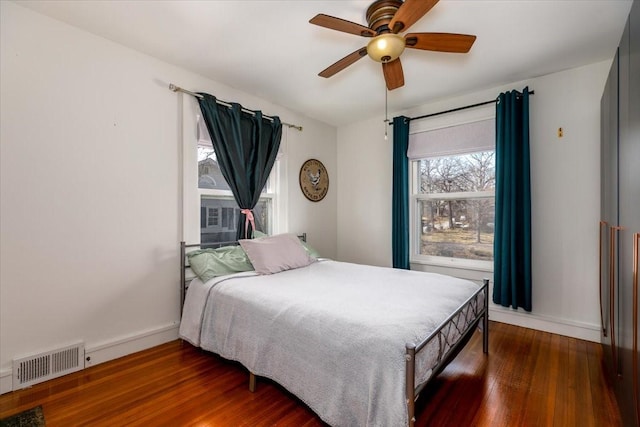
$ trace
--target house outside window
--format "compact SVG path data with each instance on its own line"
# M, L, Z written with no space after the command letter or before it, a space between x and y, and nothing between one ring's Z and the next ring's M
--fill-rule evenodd
M210 138L203 120L199 116L198 121L198 191L200 198L200 211L201 219L200 238L201 243L213 243L230 242L236 239L238 220L242 215L230 189L221 172ZM256 229L267 234L272 234L274 211L276 204L276 171L279 166L277 161L259 200L253 211Z
M410 135L408 154L411 162L410 173L411 196L410 201L412 262L468 268L491 269L493 259L493 243L495 220L495 119L488 119L420 132Z

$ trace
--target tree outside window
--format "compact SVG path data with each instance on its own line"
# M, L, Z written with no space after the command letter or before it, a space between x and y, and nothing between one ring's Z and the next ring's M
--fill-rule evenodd
M419 255L474 260L491 261L493 257L495 172L495 151L482 151L451 156L421 159L414 162L414 167L417 171L417 194L413 194L417 203L418 249Z

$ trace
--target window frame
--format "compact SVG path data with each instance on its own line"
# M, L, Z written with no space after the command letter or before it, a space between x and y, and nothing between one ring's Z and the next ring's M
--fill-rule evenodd
M286 145L285 132L283 132L280 151L271 171L264 190L261 194L258 202L266 202L270 209L267 223L263 226L267 228L263 232L267 234L274 234L278 233L281 227L281 222L275 219L281 216L283 201L279 194L281 192L284 170L283 159L283 155ZM231 190L200 188L196 179L197 194L200 207L203 199L230 200L236 201ZM194 147L196 160L195 169L197 175L198 173L198 157L197 152L200 147L206 146L206 141L200 134L200 127L202 118L198 115L196 118L198 127L197 132L197 136ZM222 210L220 210L219 223L222 224ZM201 228L197 234L201 239ZM197 224L201 224L200 218Z
M419 168L420 160L409 160L409 214L410 234L409 238L410 250L410 263L469 270L493 272L493 261L477 260L429 255L424 255L420 253L422 226L420 207L422 201L439 200L466 200L495 198L495 190L491 191L444 193L420 193ZM447 118L436 118L430 123L422 123L413 133L424 132L452 126L458 126L484 119L495 119L495 112L494 107L490 110L485 108L480 111L451 115ZM458 153L443 157L451 157L464 154L471 154L476 151L470 151L466 153Z

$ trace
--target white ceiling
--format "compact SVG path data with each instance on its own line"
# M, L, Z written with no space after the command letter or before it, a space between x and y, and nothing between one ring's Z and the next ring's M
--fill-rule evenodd
M329 79L318 77L317 73L339 59L365 45L368 39L323 28L307 23L314 15L323 13L366 25L365 12L371 1L322 1L141 1L48 0L15 2L29 8L111 40L326 123L337 126L383 114L385 84L380 64L365 57ZM611 58L619 41L633 0L441 0L434 8L410 28L410 32L452 32L478 35L470 54L448 54L407 49L401 56L405 75L405 86L389 93L389 111L399 111L446 97L518 81Z

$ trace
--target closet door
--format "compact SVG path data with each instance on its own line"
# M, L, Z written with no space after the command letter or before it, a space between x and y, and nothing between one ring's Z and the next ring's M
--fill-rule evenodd
M640 354L639 350L640 342L640 292L638 288L640 279L640 169L638 165L640 161L640 1L634 1L630 16L631 25L630 34L630 74L629 141L624 151L629 153L630 159L636 159L635 167L630 168L628 182L630 186L631 197L629 206L630 226L635 231L634 250L635 259L633 260L634 312L634 325L635 329L633 347L633 383L636 411L636 421L640 427Z
M602 342L605 348L604 355L609 377L614 377L618 369L617 362L616 340L617 290L614 274L617 269L617 262L614 256L617 248L613 247L616 235L615 227L618 223L618 130L618 55L616 52L606 84L601 103L601 130L602 134L601 157L601 220L599 226L600 230L600 306L602 318Z
M635 406L632 385L632 344L633 330L632 317L633 307L630 264L627 262L630 258L631 240L628 220L629 202L629 190L627 182L628 175L631 171L625 157L629 148L628 144L629 136L629 109L630 83L629 79L630 49L629 43L630 23L628 19L619 47L619 71L618 80L619 90L618 133L619 137L618 148L618 208L619 228L616 233L615 251L617 252L614 256L618 258L617 267L617 290L618 294L617 337L618 371L619 379L616 384L618 390L617 395L624 425L629 426L635 425Z
M623 389L618 400L623 414L624 425L640 425L638 404L638 309L637 270L637 241L640 230L640 48L640 3L636 1L633 6L630 17L620 47L620 110L619 155L619 220L621 228L619 235L619 266L621 334L621 369Z
M609 315L608 264L608 248L607 243L608 223L606 220L606 214L608 183L607 177L608 173L609 154L611 119L610 121L611 97L611 73L614 68L613 65L607 80L601 100L601 160L600 171L601 169L600 190L601 198L599 230L599 297L601 343L605 346L610 346L608 334L609 328Z

